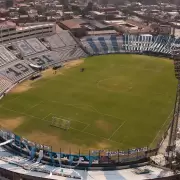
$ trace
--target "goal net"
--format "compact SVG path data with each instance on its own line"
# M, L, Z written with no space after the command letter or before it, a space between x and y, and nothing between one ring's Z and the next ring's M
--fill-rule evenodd
M50 125L55 127L67 130L70 128L70 120L65 119L56 117L52 117L51 124Z

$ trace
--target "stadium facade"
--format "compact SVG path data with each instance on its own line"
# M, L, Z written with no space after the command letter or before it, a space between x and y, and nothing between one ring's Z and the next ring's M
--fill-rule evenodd
M65 62L75 59L84 58L89 56L105 54L122 53L144 54L169 57L172 57L172 52L177 51L180 45L180 38L167 35L159 35L155 36L148 34L133 35L129 34L117 35L89 36L81 39L77 39L68 31L63 30L57 33L55 29L56 24L44 24L30 27L24 27L19 30L14 27L4 27L1 29L0 42L0 97L2 98L15 86L21 82L34 76L44 69L52 67L60 66ZM149 158L157 154L158 149L161 143L159 143L155 149L149 149L146 147L124 151L118 151L114 153L97 151L95 152L90 152L86 155L76 154L61 152L52 152L51 147L49 147L31 142L5 129L1 129L0 134L0 169L4 169L4 175L8 176L12 179L29 176L28 179L35 179L35 175L40 178L61 179L104 179L149 179L169 177L173 178L177 176L170 169L166 169L149 165ZM136 171L130 169L137 167ZM130 170L119 170L128 168ZM106 172L102 170L108 170Z

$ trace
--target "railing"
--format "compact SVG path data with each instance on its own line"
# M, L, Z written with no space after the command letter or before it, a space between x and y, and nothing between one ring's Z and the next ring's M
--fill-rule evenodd
M147 147L142 148L130 149L126 151L119 151L121 150L114 151L110 151L100 150L90 151L86 154L80 150L77 154L72 154L71 151L67 152L61 152L61 147L59 152L53 152L51 147L43 145L28 141L28 140L16 135L9 131L1 128L0 133L0 142L4 142L10 139L14 139L14 141L10 143L5 145L4 147L11 152L20 156L22 156L32 160L32 159L36 159L40 158L41 163L55 166L59 167L62 166L67 167L67 166L76 168L85 169L95 167L101 167L108 168L106 167L116 168L116 166L120 166L133 165L133 164L147 162L150 157L157 154L158 148L150 149ZM78 163L78 168L77 166Z

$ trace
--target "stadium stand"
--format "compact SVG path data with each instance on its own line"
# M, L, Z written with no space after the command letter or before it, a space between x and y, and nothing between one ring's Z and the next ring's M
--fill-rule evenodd
M73 37L71 35L68 31L60 31L62 32L58 33L58 35L62 41L63 42L64 42L66 46L75 45L77 44Z
M95 54L99 54L99 50L96 45L92 38L87 38L87 41L94 52Z
M169 37L169 36L158 35L155 40L151 45L149 49L151 51L156 52L160 52L163 47L168 43Z
M60 57L58 53L54 51L47 51L39 53L38 53L34 55L30 56L27 57L28 62L33 63L31 64L38 65L43 67L47 67L57 63L60 61Z
M171 51L171 45L175 42L175 38L176 37L170 36L168 41L166 45L161 49L161 53L170 54L171 53L170 49Z
M45 51L47 51L47 48L36 38L30 38L32 39L27 39L26 41L37 53Z
M175 49L180 47L180 38L178 37L179 38L175 38L174 42L170 45L170 51L176 50Z
M22 41L12 42L12 46L16 49L18 49L23 57L25 57L36 53L36 51L24 40L20 40Z
M151 43L152 35L147 35L149 34L145 35L140 35L139 38L139 45L138 43L139 47L139 50L140 52L147 51L150 43Z
M94 54L94 50L92 49L90 45L87 41L83 39L81 42L82 44L86 50L87 51L88 51L90 55L93 55Z
M68 46L70 47L66 47L54 50L55 51L58 53L60 58L59 57L60 62L63 62L69 60L76 59L84 57L88 56L87 55L79 46Z
M4 94L7 90L17 83L37 73L30 65L31 64L45 67L49 67L67 61L88 56L81 47L81 45L88 51L90 55L95 55L113 53L145 53L147 52L154 53L172 54L172 51L180 47L180 38L162 35L154 36L147 34L134 35L128 34L119 35L89 36L82 39L80 45L68 31L62 31L56 34L44 38L44 40L35 38L26 39L9 43L14 49L10 52L5 46L1 45L0 48L0 96ZM97 152L96 155L88 155L66 154L62 152L58 153L50 151L51 150L43 147L32 146L32 142L26 141L24 139L13 134L14 141L9 145L11 146L5 145L19 155L13 156L8 152L3 153L0 149L0 163L5 162L9 163L11 167L15 164L17 169L25 169L20 173L31 170L32 171L39 171L50 174L52 167L43 165L46 164L55 166L68 165L75 165L79 164L83 167L96 167L103 165L103 159L101 159L100 152ZM113 156L114 155L119 156L121 165L131 165L131 162L139 162L139 160L143 160L157 151L150 152L146 149L139 148L121 152L105 152L105 167L109 163L120 163L118 162L113 162L108 159L109 155ZM2 129L0 132L0 139L3 143L11 132L2 132ZM20 60L12 53L13 51L21 53L23 60ZM66 171L68 176L72 176L72 170L68 170L64 168L63 170ZM82 176L73 173L73 177L79 178ZM62 176L61 172L57 171L58 176ZM135 176L132 171L128 171L131 173L131 177ZM148 167L150 170L155 171L155 168ZM30 158L29 161L21 156ZM141 175L136 175L137 179ZM158 169L158 173L162 171ZM116 179L120 178L117 175ZM123 177L123 170L121 175ZM65 161L62 160L66 157ZM156 177L154 175L150 177ZM24 163L22 163L24 159Z
M98 37L98 39L103 49L105 54L107 54L109 49L108 48L107 43L106 45L105 38L103 37Z
M11 87L12 87L13 83L8 79L6 77L0 76L0 97L1 95L2 94Z
M163 35L153 36L149 34L135 35L128 34L124 34L119 36L114 35L106 36L96 36L86 37L82 39L81 40L81 41L83 45L88 51L91 55L96 54L101 54L106 53L104 54L111 53L125 53L123 52L129 53L133 52L134 53L143 53L147 52L152 53L150 52L156 53L160 53L170 55L171 53L171 48L172 50L175 45L176 48L178 43L179 45L179 39L177 39L171 36L167 36Z
M62 47L66 46L65 45L65 44L60 38L58 35L59 34L55 34L51 36L45 38L45 41L48 42L48 43L52 50L55 49Z
M1 44L0 49L0 66L2 66L11 62L17 59L16 56L15 56L11 53L3 46Z
M28 77L35 72L27 63L27 61L22 61L18 60L16 61L15 61L9 64L4 67L3 66L0 70L0 74L6 77L14 83L16 83L26 78L27 77Z
M114 52L119 52L119 46L117 41L117 37L115 35L111 35L110 39L112 44L112 46L114 50Z

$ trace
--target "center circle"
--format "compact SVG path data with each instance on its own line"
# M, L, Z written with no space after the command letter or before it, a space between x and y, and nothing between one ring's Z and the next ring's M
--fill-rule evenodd
M133 83L132 82L128 77L124 76L115 76L107 78L106 78L99 81L98 80L97 87L98 88L103 89L108 91L117 92L124 92L131 91L133 87Z

